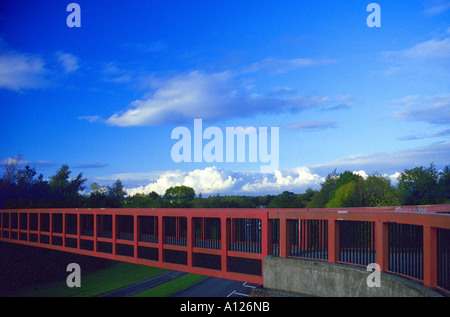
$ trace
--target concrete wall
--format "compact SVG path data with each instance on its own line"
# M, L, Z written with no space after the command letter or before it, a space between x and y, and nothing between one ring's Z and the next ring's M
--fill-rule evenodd
M275 257L269 256L264 258L263 266L264 282L264 288L269 289L306 294L314 296L327 297L408 297L441 296L437 293L432 291L416 282L392 274L384 273L380 274L381 287L367 287L367 279L371 273L367 271L363 268L347 265L334 264L325 262Z

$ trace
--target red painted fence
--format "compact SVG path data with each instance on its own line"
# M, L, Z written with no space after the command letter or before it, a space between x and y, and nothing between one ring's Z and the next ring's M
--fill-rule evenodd
M381 270L414 279L428 287L450 292L450 205L431 206L383 207L334 209L111 209L50 209L0 210L0 241L11 242L110 259L211 276L263 284L263 258L268 255L309 259L363 266L373 263L379 264Z

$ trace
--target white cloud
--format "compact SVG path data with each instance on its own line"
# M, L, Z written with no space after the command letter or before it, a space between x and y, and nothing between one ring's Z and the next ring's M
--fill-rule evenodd
M369 175L365 172L367 171L361 170L357 171L353 171L353 174L358 175L364 178L365 180L368 176Z
M402 72L417 73L418 71L428 73L433 70L432 74L439 73L447 74L450 66L450 39L446 33L442 39L436 38L418 43L411 47L402 50L392 51L387 51L383 52L383 57L385 61L391 64L384 72L388 76L394 75Z
M58 60L61 64L65 73L70 73L75 71L79 68L79 64L78 59L77 57L73 55L68 53L58 52L57 55Z
M163 172L156 180L145 186L141 186L134 188L128 188L126 192L130 195L134 195L138 193L142 193L147 194L154 191L161 195L165 193L168 188L176 186L188 186L193 188L198 195L199 193L206 194L212 194L231 190L237 181L229 172L212 167L208 167L204 169L199 169L189 172L184 172L179 170Z
M284 170L282 171L278 170L272 173L259 175L259 179L245 183L242 187L242 191L246 193L258 194L265 193L270 193L275 194L280 193L286 190L300 193L304 192L308 188L312 188L316 189L320 188L320 184L324 181L324 178L316 174L312 173L308 167L297 167L299 168Z
M157 125L171 123L182 123L189 122L196 118L201 118L208 123L217 120L236 116L245 117L250 115L266 113L295 112L316 107L330 101L329 97L306 97L300 96L284 99L270 97L253 93L246 87L240 84L232 73L227 71L209 74L199 71L193 71L187 74L178 75L168 79L151 82L154 90L143 98L130 103L127 109L113 115L106 120L107 124L118 126L130 126Z
M417 59L430 59L439 58L450 59L450 38L445 38L441 40L433 39L419 43L407 49L398 51L392 51L384 52L384 57L395 57Z
M398 177L402 174L399 172L395 172L395 173L389 176L389 178L392 184L395 185L398 183Z
M18 91L24 89L37 88L42 86L44 81L43 78L47 71L44 65L44 61L39 57L31 55L14 52L8 52L0 55L0 88L5 88L11 90Z
M444 38L446 39L438 40L434 39L419 43L409 49L399 52L399 54L405 56L409 58L419 58L417 59L425 58L423 59L432 58L441 58L450 59L450 38Z
M336 63L336 61L329 59L317 59L305 58L285 59L269 58L254 63L244 68L243 72L267 71L274 74L279 74L294 70L300 68L315 66L327 65Z
M336 121L309 121L305 122L300 122L289 124L283 127L287 130L294 131L298 130L307 131L317 131L332 128L337 128L338 126Z
M418 95L409 96L393 102L393 103L403 108L395 113L395 117L410 120L426 122L431 124L448 126L450 123L450 94L445 94L441 95L437 95L425 97Z
M450 9L450 1L446 0L431 0L429 4L428 4L426 10L425 8L425 13L428 15L432 16L440 14L445 12Z

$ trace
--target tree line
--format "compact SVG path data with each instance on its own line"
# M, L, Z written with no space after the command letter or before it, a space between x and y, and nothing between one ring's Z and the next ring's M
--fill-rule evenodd
M365 178L350 171L339 173L335 170L326 177L319 190L307 189L304 193L298 194L288 191L275 195L246 196L242 195L214 195L206 197L196 194L193 188L185 186L176 186L168 188L162 196L156 192L127 196L121 180L115 181L112 186L102 186L97 183L91 184L88 194L84 193L87 179L80 173L75 177L71 177L71 172L68 165L62 165L55 175L46 179L33 168L28 165L20 169L17 163L11 163L6 166L4 174L0 181L0 209L67 208L260 208L313 208L358 207L411 205L422 205L450 203L450 167L447 166L439 172L432 163L429 167L417 167L405 170L398 176L398 184L394 186L388 177L378 174L372 174Z

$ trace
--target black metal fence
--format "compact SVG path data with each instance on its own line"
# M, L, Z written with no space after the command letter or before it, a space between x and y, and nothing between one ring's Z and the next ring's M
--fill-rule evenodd
M339 221L339 262L348 263L365 266L376 262L375 241L375 223L368 221Z
M288 224L290 233L290 251L289 256L294 257L313 259L326 260L328 257L328 221L326 220L297 219L288 220Z
M394 223L389 223L389 237L388 242L389 264L389 271L421 280L423 279L423 226Z

